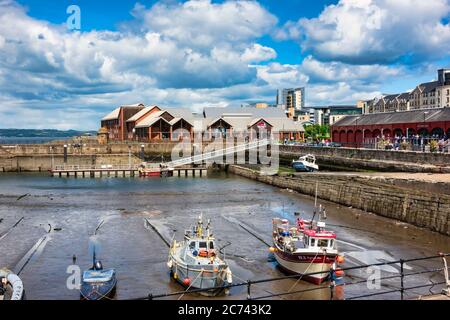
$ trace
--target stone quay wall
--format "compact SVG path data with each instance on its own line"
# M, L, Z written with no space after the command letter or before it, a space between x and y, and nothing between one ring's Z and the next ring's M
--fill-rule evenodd
M288 175L274 176L260 175L258 171L240 166L230 165L228 171L235 174L281 188L287 188L314 197L317 183L318 187L317 196L322 199L370 212L417 226L426 228L450 236L449 222L450 218L450 195L433 193L401 187L375 179L364 177L340 175L332 176L325 174L305 174L293 176Z
M344 168L382 171L393 172L418 172L441 173L450 173L450 153L427 153L407 151L397 151L345 148L312 147L296 146L280 146L280 159L281 163L287 163L302 155L311 154L315 155L318 161L319 165Z

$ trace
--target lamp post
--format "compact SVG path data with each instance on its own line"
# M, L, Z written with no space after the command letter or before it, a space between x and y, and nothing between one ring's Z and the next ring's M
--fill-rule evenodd
M67 164L68 152L68 146L66 143L64 146L64 164Z
M422 140L423 152L425 152L425 133L426 119L426 115L430 112L426 111L423 114L423 128L424 130L422 136Z
M51 168L54 169L54 157L53 150L53 146L50 146L51 156Z
M355 126L355 143L357 150L359 145L358 142L357 135L358 121L360 118L361 117L356 117Z
M129 162L128 160L129 164L129 169L131 169L131 145L128 145L128 154Z

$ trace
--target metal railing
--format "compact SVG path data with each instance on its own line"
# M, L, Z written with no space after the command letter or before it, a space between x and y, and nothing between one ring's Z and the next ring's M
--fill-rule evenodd
M374 149L381 150L404 151L431 152L450 153L450 140L446 140L433 137L408 137L410 138L402 137L389 137L387 138L367 138L359 142L346 142L338 143L343 147Z
M99 170L97 171L106 170L110 171L119 170L117 171L124 170L137 170L139 166L137 165L83 165L55 165L53 169L51 170L56 171L82 171Z
M206 152L195 156L189 157L184 158L166 163L167 167L176 167L193 163L197 163L202 162L207 160L216 159L227 155L241 152L245 152L246 150L250 150L255 149L262 146L266 146L271 143L271 139L263 139L259 140L219 150L215 150L210 152Z
M330 282L329 284L301 290L273 293L267 295L257 296L252 296L252 289L257 285L291 279L298 279L302 277L311 276L327 273L331 275L336 270L318 272L309 273L302 275L293 275L257 280L249 280L238 283L226 285L219 287L204 289L191 289L184 291L170 293L156 294L151 293L145 297L134 298L130 300L149 300L174 297L181 297L187 294L191 294L209 292L213 290L228 289L239 287L245 287L247 294L247 300L260 300L286 296L296 294L321 290L330 290L330 300L334 299L334 290L339 287L346 287L359 284L368 283L368 279L338 283ZM399 278L400 282L400 286L393 289L352 296L345 298L347 300L353 300L366 298L395 293L398 293L400 300L404 300L406 292L417 289L426 288L443 285L450 286L449 278L445 281L428 283L414 286L406 286L406 278L416 275L420 275L445 271L445 268L437 268L412 272L405 272L405 264L411 262L424 261L434 259L444 259L450 255L450 253L443 253L438 255L411 259L401 259L394 261L349 267L340 269L345 272L355 270L366 269L372 267L377 267L395 265L400 265L400 274L383 277L378 278L380 281L385 280L390 280Z

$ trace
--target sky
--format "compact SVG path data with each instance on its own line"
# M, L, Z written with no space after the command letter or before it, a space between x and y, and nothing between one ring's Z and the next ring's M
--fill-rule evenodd
M43 128L93 130L98 129L101 118L117 106L138 103L168 107L186 107L197 111L209 106L224 107L256 102L274 103L277 89L306 86L306 106L354 104L359 100L411 90L420 83L436 80L438 68L450 68L450 0L265 0L255 1L233 0L191 0L187 1L167 0L114 1L98 0L0 0L0 128ZM73 12L67 12L71 4L80 8L80 30L67 27Z

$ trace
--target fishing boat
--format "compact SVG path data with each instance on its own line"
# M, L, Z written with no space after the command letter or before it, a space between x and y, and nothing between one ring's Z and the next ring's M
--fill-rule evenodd
M316 284L320 284L330 276L330 269L337 270L338 277L342 275L342 270L336 268L336 263L343 263L343 257L339 256L336 244L336 233L325 229L326 225L324 221L314 221L314 214L313 219L309 221L301 218L297 219L296 225L290 225L289 220L278 218L273 219L273 247L269 250L274 253L275 258L281 268L289 273L302 275L302 279ZM321 207L319 212L325 215L325 210Z
M93 264L92 268L83 272L81 284L80 289L80 296L81 300L103 300L112 299L115 295L117 282L116 273L114 269L104 269L100 260L96 260L94 251L93 260Z
M211 296L216 295L223 291L224 286L232 283L232 273L227 263L219 257L219 251L215 243L215 238L211 232L210 221L208 221L204 230L202 215L198 220L197 225L186 231L183 242L173 241L170 248L168 261L167 265L173 278L188 289L211 289L205 291L199 292L204 295Z
M318 171L319 167L316 163L316 159L314 155L309 154L299 158L298 160L293 160L292 165L292 166L296 171L297 172L311 172Z
M23 283L19 276L7 269L0 269L0 301L5 300L25 300L25 293Z
M139 175L141 177L166 177L173 176L173 173L174 169L169 167L166 165L162 163L161 164L155 163L147 163L145 162L140 165L138 169Z

